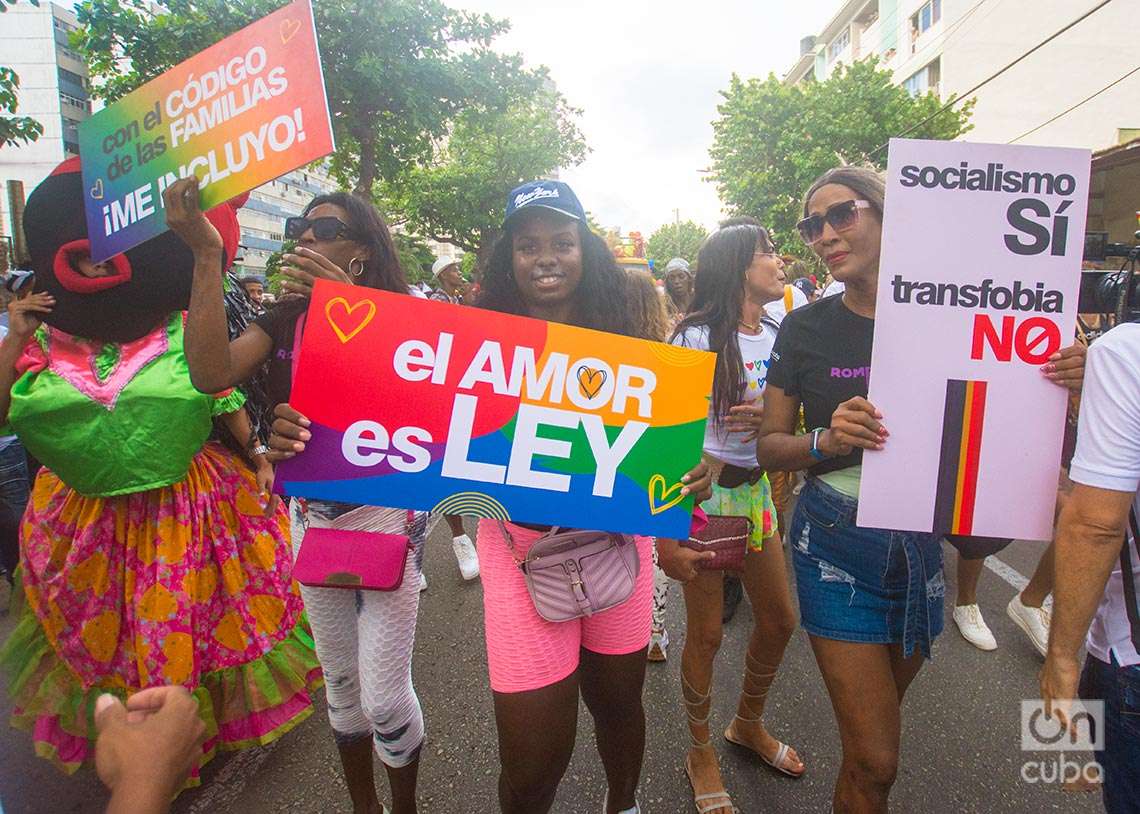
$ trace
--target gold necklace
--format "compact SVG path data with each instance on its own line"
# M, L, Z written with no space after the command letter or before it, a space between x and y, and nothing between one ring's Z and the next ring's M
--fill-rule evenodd
M755 324L755 325L748 323L743 320L738 320L738 324L752 331L759 332L761 327L760 323Z

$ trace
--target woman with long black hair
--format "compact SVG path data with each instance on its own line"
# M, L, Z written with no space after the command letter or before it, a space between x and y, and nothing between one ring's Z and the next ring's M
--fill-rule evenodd
M755 440L764 408L764 392L769 359L779 326L765 314L765 306L784 296L784 265L765 229L750 218L727 220L700 248L693 305L674 333L673 343L717 353L710 414L703 451L713 475L712 497L701 506L710 515L747 516L753 529L746 543L742 583L753 609L753 630L745 657L745 671L736 714L724 733L726 740L751 751L765 763L788 776L799 777L805 768L795 751L769 735L762 722L765 701L796 623L768 478L756 461ZM718 769L710 731L713 662L721 641L724 571L700 570L686 581L685 568L677 569L677 556L689 556L674 543L664 542L659 547L661 566L684 583L687 623L680 675L692 741L685 764L700 809L711 814L734 811Z
M507 814L540 814L549 810L574 748L579 695L592 714L609 788L604 810L610 814L639 812L635 797L644 750L645 718L641 699L652 610L653 578L651 537L636 537L641 566L634 593L621 605L593 616L555 624L544 621L536 612L505 535L513 537L514 555L521 557L548 530L543 527L481 521L477 540L483 573L486 638L500 749L499 803ZM626 279L603 240L589 230L581 205L568 186L557 182L533 182L510 193L503 234L493 248L479 307L626 335L638 335L640 320L630 311ZM700 466L685 476L685 492L703 492L706 467Z
M305 587L300 588L324 674L329 716L355 814L378 814L383 810L374 788L372 751L376 751L386 769L393 800L392 814L413 814L424 723L421 707L412 685L411 661L418 604L423 547L428 531L428 515L396 509L313 500L293 501L290 508L294 551L300 549L307 528L333 528L408 535L414 547L398 590L387 592ZM190 180L173 183L164 196L168 223L195 252L196 264L186 330L186 355L191 378L200 391L216 389L221 382L237 383L268 361L267 394L272 404L287 404L292 386L293 354L310 300L307 295L284 300L231 342L228 337L220 280L211 258L216 249L217 234L197 209L197 185ZM292 292L308 295L316 278L324 278L407 295L408 288L388 227L372 205L345 192L314 197L300 216L286 220L286 236L297 241L296 250L284 257Z
M860 527L856 523L862 458L889 443L888 420L867 398L877 297L885 182L882 174L870 168L840 167L824 173L806 193L799 234L827 265L832 278L845 286L841 295L826 297L787 315L774 348L757 454L763 466L788 471L807 470L808 478L793 515L790 533L801 619L827 687L839 727L843 753L832 804L835 811L884 812L899 765L902 700L942 629L945 586L940 535ZM1058 385L1079 389L1083 371L1084 350L1075 346L1062 351L1042 371ZM810 432L796 434L801 406Z

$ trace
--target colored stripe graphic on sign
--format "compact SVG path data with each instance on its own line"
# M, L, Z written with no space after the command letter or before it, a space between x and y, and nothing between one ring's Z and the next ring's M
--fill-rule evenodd
M934 533L946 533L968 535L972 533L983 427L984 423L987 383L983 381L948 380L947 384L933 529Z

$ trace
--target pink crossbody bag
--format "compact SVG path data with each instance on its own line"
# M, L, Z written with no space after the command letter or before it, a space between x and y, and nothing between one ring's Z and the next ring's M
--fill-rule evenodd
M404 535L357 530L309 526L306 530L294 565L293 577L304 586L384 591L394 591L401 587L406 567L407 558L413 547L409 533ZM297 319L293 346L292 369L295 376L305 318L303 312ZM406 528L410 533L415 513L408 511L406 515Z
M395 591L401 587L405 571L407 558L412 549L410 536L355 530L309 527L305 533L293 572L294 578L304 586L383 591ZM408 525L412 523L413 513L408 511Z

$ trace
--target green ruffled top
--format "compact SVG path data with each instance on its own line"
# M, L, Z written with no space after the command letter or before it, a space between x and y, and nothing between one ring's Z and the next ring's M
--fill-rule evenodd
M236 389L218 398L200 393L192 386L183 347L183 315L177 311L162 325L140 340L126 344L102 343L73 336L42 325L21 360L21 374L13 387L8 421L29 452L80 494L93 497L129 494L170 485L185 478L191 460L208 440L212 416L238 410L245 399Z

